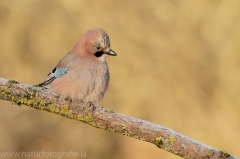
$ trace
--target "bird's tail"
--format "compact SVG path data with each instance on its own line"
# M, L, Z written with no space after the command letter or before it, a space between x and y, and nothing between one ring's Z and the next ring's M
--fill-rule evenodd
M45 82L42 82L42 83L34 85L32 86L37 87L41 87L45 86Z

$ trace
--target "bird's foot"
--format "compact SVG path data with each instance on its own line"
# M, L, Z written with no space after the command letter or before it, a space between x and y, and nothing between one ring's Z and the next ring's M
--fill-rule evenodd
M70 97L68 96L64 99L70 102L68 103L71 104L74 100Z
M88 106L91 107L95 106L94 105L92 102L88 102Z

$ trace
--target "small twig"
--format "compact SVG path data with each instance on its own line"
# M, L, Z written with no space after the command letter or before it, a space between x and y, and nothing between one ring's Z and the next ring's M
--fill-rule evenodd
M181 157L190 159L226 159L224 158L233 159L237 159L237 157L233 156L225 151L220 151L205 145L187 137L176 132L168 128L148 122L143 120L130 117L117 113L109 109L103 108L89 104L78 102L70 101L61 98L58 94L54 93L47 89L39 88L27 85L21 84L14 80L8 80L0 78L0 99L6 100L14 103L18 105L22 104L28 106L50 112L67 117L68 118L84 122L94 127L117 133L155 144L158 147Z

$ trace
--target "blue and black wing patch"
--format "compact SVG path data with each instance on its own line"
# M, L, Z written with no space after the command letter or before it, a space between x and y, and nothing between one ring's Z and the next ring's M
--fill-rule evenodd
M68 72L69 69L67 68L58 69L54 68L48 75L47 79L42 83L34 86L40 87L48 85L50 83L57 78L60 77Z
M54 77L57 78L67 73L68 69L69 68L64 68L60 69L53 69L56 70L52 73L54 73Z

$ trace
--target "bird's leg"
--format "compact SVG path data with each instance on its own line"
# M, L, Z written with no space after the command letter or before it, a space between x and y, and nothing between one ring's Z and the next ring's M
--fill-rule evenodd
M92 102L88 102L88 106L91 107L95 106L94 105Z

